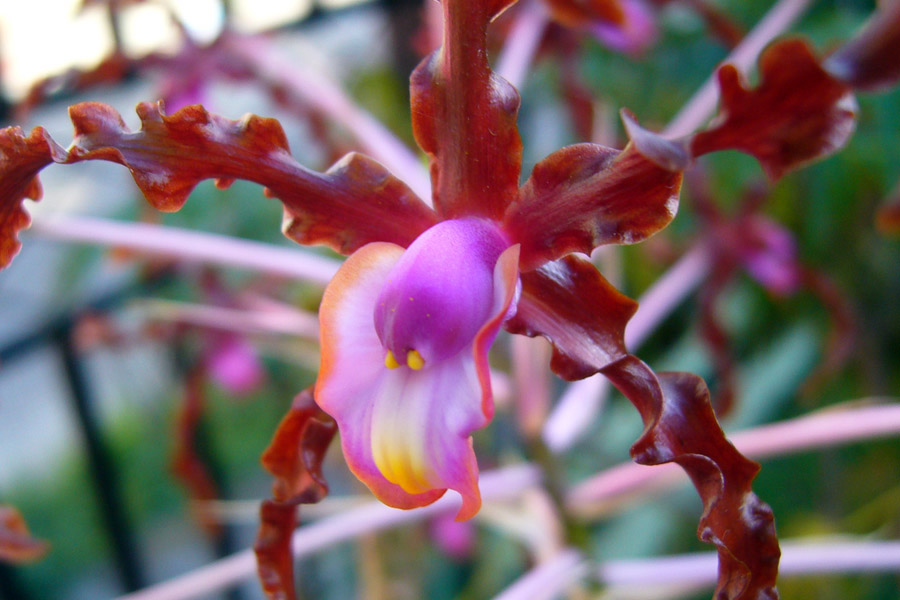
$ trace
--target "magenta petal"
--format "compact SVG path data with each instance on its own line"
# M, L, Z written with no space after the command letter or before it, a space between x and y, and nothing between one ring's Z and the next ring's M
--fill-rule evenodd
M493 224L483 220L466 219L443 222L429 229L415 240L395 266L379 296L374 313L376 330L385 348L391 350L399 364L405 364L407 354L414 349L427 363L443 360L456 354L471 342L491 312L494 292L493 273L498 257L509 244Z
M654 15L642 0L623 0L622 5L624 16L622 24L597 21L588 26L588 30L602 43L612 49L620 52L632 54L639 54L654 44L657 38L657 28Z
M420 371L404 368L392 370L384 369L382 377L374 383L370 400L369 423L359 424L370 429L372 454L375 465L387 480L398 485L408 494L423 494L435 489L455 489L464 499L462 511L467 517L477 511L481 503L477 483L477 466L470 436L473 431L487 425L487 419L481 410L482 391L471 355L460 355Z
M742 223L743 233L748 239L739 250L740 257L749 273L772 293L784 296L794 293L800 286L802 277L796 258L796 249L794 241L790 233L772 221L758 216L748 218Z
M446 359L429 361L419 371L402 365L390 370L385 364L385 350L375 330L375 306L384 287L403 254L403 249L392 244L376 243L365 246L348 259L327 289L320 309L322 364L316 388L316 402L337 421L347 462L353 472L386 504L406 509L431 503L449 488L461 493L463 503L458 519L472 517L481 505L477 481L477 466L470 436L472 431L487 424L493 412L486 351L509 312L517 289L517 245L504 251L493 270L493 292L488 299L488 314L461 351Z
M372 243L350 256L327 287L320 310L320 335L322 362L315 390L315 400L320 407L337 421L344 455L351 470L383 503L400 508L412 508L429 504L441 496L444 490L435 490L422 494L410 494L384 477L375 464L372 452L371 434L372 392L386 372L383 362L383 350L375 331L372 316L375 300L389 272L403 253L403 248L389 243Z
M239 336L231 336L220 341L207 358L211 376L221 386L234 395L245 395L257 389L263 382L265 374L255 347L246 339Z

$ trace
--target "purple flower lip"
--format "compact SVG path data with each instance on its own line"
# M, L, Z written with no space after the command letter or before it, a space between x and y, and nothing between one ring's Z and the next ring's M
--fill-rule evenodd
M428 229L410 245L391 272L377 300L374 315L375 329L386 352L385 364L389 369L406 365L416 371L453 356L469 344L491 313L494 294L494 267L501 253L511 245L495 224L485 220L468 218L442 222Z

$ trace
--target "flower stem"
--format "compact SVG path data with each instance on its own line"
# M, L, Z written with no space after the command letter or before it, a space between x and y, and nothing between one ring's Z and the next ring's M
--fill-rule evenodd
M233 332L250 335L286 335L310 339L318 339L318 320L314 314L295 309L289 313L283 309L278 311L236 309L217 306L160 300L137 300L129 305L137 308L148 318L165 321L170 321L223 331Z
M265 40L258 37L229 37L229 51L258 74L261 80L273 83L350 130L366 153L380 162L401 179L426 203L431 203L431 185L428 173L414 152L410 149L387 128L345 94L341 87L321 73L314 73L300 67L298 63L288 61Z
M583 579L593 569L593 574L603 585L643 589L666 589L665 595L650 596L672 598L680 595L677 590L689 592L714 585L717 579L717 557L715 553L677 555L656 558L609 561L590 567L579 553L572 549L561 552L553 559L537 566L526 573L495 598L505 600L533 600L555 598L568 587ZM780 577L805 576L821 574L891 572L900 571L900 541L822 541L796 540L783 542L779 573Z
M533 60L547 23L547 11L542 3L530 0L518 7L517 19L509 32L497 62L495 72L501 76L518 89L523 85L529 68Z
M834 407L820 412L779 423L759 427L728 435L737 449L750 458L758 459L795 453L805 450L816 449L900 434L900 404L884 404L838 409ZM606 470L582 482L570 490L567 499L567 507L584 515L594 516L607 513L650 491L676 484L684 480L682 470L673 464L660 465L651 469L628 462Z
M780 577L830 573L849 573L895 571L900 570L900 541L824 542L813 544L807 541L786 541L781 544L782 552L779 571ZM717 558L714 552L643 560L610 561L598 567L599 577L609 585L669 585L686 584L698 586L711 586L716 582Z
M458 511L460 502L457 496L446 495L430 506L407 511L390 508L378 502L369 502L364 505L301 527L294 533L292 548L295 557L304 556L346 540L368 533L416 522L440 513ZM256 561L252 549L248 549L137 592L121 596L118 600L187 600L193 598L206 598L220 590L226 589L252 577L256 572ZM540 483L540 471L532 465L523 464L483 473L480 479L482 498L487 501L511 499Z
M68 217L40 220L35 220L30 231L48 238L92 244L115 246L194 263L208 263L232 267L246 268L273 275L299 279L326 285L340 266L339 261L294 248L281 248L268 244L178 228L142 223L130 223L83 217Z
M539 598L553 598L566 587L562 582L574 582L586 575L589 567L581 553L573 549L566 549L557 554L554 558L536 566L518 579L497 596L493 600L527 600Z

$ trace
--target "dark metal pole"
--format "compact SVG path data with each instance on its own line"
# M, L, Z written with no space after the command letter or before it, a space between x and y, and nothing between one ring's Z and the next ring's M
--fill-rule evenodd
M19 581L14 569L7 565L0 563L0 599L5 600L29 600L30 596Z
M134 591L142 587L145 580L139 564L134 532L126 517L118 479L115 468L101 433L94 410L86 374L73 342L71 328L65 326L56 332L56 341L61 353L70 388L78 422L82 433L94 483L94 487L104 523L114 552L114 559L123 587L128 591Z
M208 428L205 423L200 423L197 432L197 440L198 450L210 471L211 475L223 498L229 497L227 480L225 472L211 451L208 442ZM222 527L221 534L213 542L215 552L218 557L223 558L237 552L243 547L239 544L237 528L233 525L227 524ZM245 595L240 587L232 587L224 592L224 597L228 600L243 600Z

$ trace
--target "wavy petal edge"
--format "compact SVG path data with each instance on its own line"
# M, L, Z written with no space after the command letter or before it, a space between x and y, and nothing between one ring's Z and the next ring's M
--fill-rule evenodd
M162 211L175 211L181 208L196 185L204 179L214 179L219 187L226 187L238 178L264 185L267 196L280 198L285 210L284 234L302 244L324 244L345 255L370 242L386 240L405 246L438 220L436 214L403 183L374 160L358 153L350 153L322 174L305 168L293 160L281 125L276 120L250 115L235 121L208 112L200 105L189 106L167 116L159 103L140 103L136 109L142 125L138 131L129 131L117 110L98 102L86 102L70 107L69 112L75 131L73 143L66 151L41 128L35 128L27 138L17 126L0 130L0 268L7 266L21 247L16 235L31 223L22 205L25 199L39 200L42 194L37 174L51 163L70 164L88 160L100 160L118 163L130 169L135 182L151 205Z
M262 458L263 465L275 478L273 485L273 498L262 501L260 509L260 524L254 548L260 582L267 597L280 600L295 600L295 590L291 538L297 523L297 505L318 502L328 493L328 486L322 474L322 463L326 452L337 430L335 422L315 405L311 389L306 389L295 398L288 413L282 420Z

